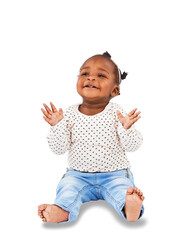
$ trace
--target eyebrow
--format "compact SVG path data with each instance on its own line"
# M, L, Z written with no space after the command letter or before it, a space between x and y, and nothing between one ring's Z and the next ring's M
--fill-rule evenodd
M106 72L110 75L109 72L102 68L98 68L98 69ZM89 67L84 67L79 70L82 71L84 69L91 68Z

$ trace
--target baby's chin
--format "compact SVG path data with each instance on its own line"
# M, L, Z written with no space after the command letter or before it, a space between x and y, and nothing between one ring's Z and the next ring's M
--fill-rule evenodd
M99 98L104 96L101 96L101 93L96 90L97 91L86 91L78 92L82 98L83 97L90 98L91 99L92 98L96 98L94 97Z
M109 101L112 98L107 95L103 94L104 93L99 90L101 89L89 90L85 90L85 92L83 88L80 92L79 90L78 93L84 100L91 101L103 102L107 101L107 97Z

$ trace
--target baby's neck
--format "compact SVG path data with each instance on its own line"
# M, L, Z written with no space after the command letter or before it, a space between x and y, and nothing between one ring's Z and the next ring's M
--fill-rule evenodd
M101 112L105 109L106 105L110 102L96 103L95 104L93 103L82 102L84 103L80 104L78 110L82 113L86 115L93 115L97 114Z

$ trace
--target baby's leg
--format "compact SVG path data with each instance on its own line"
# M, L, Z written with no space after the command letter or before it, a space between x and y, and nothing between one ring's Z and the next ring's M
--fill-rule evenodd
M129 187L127 191L126 198L126 202L124 207L124 211L127 219L128 221L133 222L137 220L139 218L141 209L142 207L142 205L144 198L143 194L136 186L133 190L133 187Z
M38 214L42 219L43 221L48 222L70 222L76 220L79 213L79 210L82 204L86 202L97 200L99 199L95 192L96 192L93 185L95 181L94 175L90 173L86 173L71 169L68 169L60 181L57 187L57 191L55 200L53 205L43 204L38 207Z
M42 220L42 221L47 222L52 222L56 223L59 222L68 221L69 216L69 212L66 211L59 207L55 205L45 204L43 204L38 206L38 214Z

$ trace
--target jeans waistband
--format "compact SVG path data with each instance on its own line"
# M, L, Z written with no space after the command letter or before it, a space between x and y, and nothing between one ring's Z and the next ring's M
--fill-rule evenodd
M130 171L129 168L117 170L108 172L88 172L76 170L71 168L67 168L66 171L67 172L71 172L81 175L87 175L85 176L89 175L89 176L97 174L95 175L111 175L109 174L114 175L123 175L124 173L128 173Z

